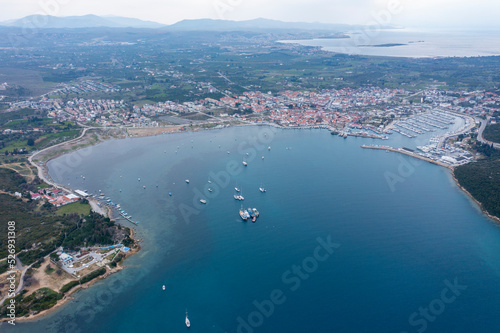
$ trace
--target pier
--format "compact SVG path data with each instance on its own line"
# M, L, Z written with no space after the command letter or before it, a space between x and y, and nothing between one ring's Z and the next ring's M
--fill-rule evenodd
M390 151L403 154L409 156L435 164L441 166L445 167L451 170L454 170L453 166L419 155L404 149L405 148L396 148L388 146L377 146L365 145L361 145L361 148L368 149L372 149Z

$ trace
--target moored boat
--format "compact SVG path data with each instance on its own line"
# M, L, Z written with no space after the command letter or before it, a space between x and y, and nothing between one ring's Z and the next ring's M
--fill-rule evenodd
M187 310L186 312L185 323L188 328L190 327L190 319L189 321Z

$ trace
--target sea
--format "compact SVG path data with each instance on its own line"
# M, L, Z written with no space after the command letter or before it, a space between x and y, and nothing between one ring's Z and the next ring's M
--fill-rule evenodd
M500 55L500 31L443 31L408 29L367 29L350 32L346 34L349 38L341 38L337 39L321 38L302 40L289 40L280 42L287 43L296 43L306 46L315 46L331 52L355 55L424 58L461 57L496 56Z
M395 153L361 148L362 144L383 144L413 148L428 141L431 133L412 139L393 133L387 141L356 137L342 138L322 129L281 129L265 126L244 126L221 129L138 138L114 139L64 155L48 163L51 177L62 184L94 194L103 193L139 222L138 227L122 220L124 226L135 227L142 250L124 261L125 269L73 295L74 299L37 321L0 326L2 332L114 333L143 332L280 332L397 333L424 332L449 333L498 332L500 328L500 226L484 215L476 203L457 187L448 169ZM238 213L241 207L257 208L260 215L256 222L242 221ZM244 201L234 200L235 187L241 190ZM185 324L186 311L191 323L189 330ZM464 121L456 121L454 127L461 127Z

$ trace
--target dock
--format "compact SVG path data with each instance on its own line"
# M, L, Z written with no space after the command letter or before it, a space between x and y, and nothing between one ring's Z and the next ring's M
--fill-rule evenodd
M120 212L119 211L120 216L124 219L136 225L138 225L138 222L133 221L130 217L127 216Z
M381 146L361 145L361 148L368 149L372 149L389 151L399 153L428 162L434 164L453 170L453 166L425 157L410 151L403 148L396 148L388 146Z

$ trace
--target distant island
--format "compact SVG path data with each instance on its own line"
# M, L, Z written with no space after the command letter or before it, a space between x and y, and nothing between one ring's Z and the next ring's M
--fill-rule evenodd
M386 44L368 45L360 45L358 46L365 47L392 47L408 45L409 44L397 43L386 43Z

